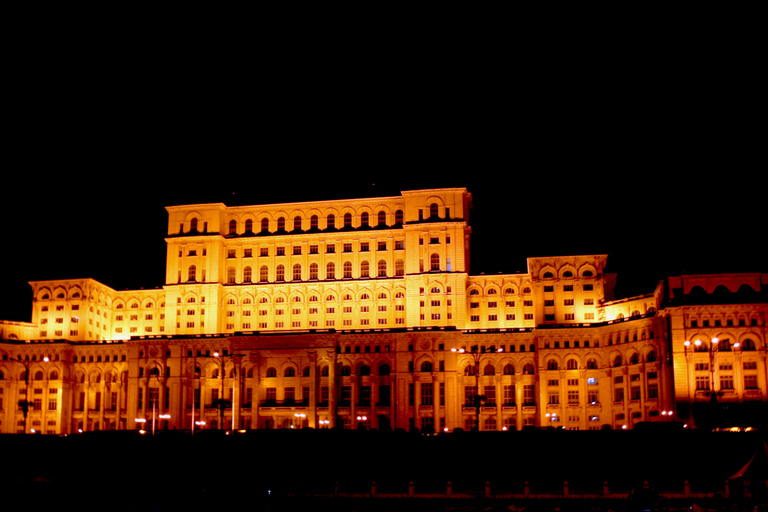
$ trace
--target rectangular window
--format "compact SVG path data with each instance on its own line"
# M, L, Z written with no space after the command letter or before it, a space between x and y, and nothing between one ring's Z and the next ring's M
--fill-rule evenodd
M710 389L709 382L709 377L707 376L697 376L696 379L696 390L699 391L709 390Z
M515 385L505 385L503 388L504 397L503 398L503 406L510 407L515 405Z
M535 406L536 401L535 398L535 385L524 385L523 394L524 406Z
M484 386L484 395L486 399L485 406L492 407L496 406L496 388L495 384L490 386Z
M477 394L477 386L464 386L464 407L473 407L475 399L474 398Z
M433 383L421 383L421 405L433 405L433 399L434 387Z

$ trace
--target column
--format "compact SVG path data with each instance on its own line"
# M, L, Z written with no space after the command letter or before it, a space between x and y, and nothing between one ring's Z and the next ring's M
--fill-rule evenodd
M316 409L317 383L316 379L317 363L317 353L314 351L309 351L308 353L310 373L310 384L309 388L310 392L308 400L309 400L308 417L308 425L314 428L318 428Z

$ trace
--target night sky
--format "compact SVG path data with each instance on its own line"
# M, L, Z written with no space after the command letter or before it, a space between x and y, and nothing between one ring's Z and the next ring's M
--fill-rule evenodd
M266 50L245 63L239 54L196 51L150 52L118 45L106 50L95 45L71 54L56 46L29 50L40 59L11 62L12 104L5 111L6 126L13 128L5 141L1 199L4 228L0 282L0 319L30 321L30 280L91 277L119 290L164 285L166 205L206 202L240 205L392 195L415 188L466 187L473 195L470 273L526 272L526 257L607 252L610 271L618 273L618 297L651 292L661 276L684 272L768 271L765 249L766 164L764 135L755 126L764 124L765 99L749 56L718 43L694 48L680 39L671 46L618 40L606 45L588 37L525 45L440 47L436 42L418 52L378 48L370 55L322 54L309 48L278 60Z

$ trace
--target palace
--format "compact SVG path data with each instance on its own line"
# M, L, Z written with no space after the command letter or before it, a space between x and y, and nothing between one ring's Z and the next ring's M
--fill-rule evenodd
M162 289L117 291L90 278L32 282L32 322L0 322L0 433L37 432L60 434L98 430L155 429L400 428L431 432L457 429L504 430L549 426L571 429L630 428L641 422L684 421L693 426L695 404L768 402L765 313L768 309L768 274L689 275L665 278L640 297L614 298L615 275L606 272L607 254L529 258L527 274L469 275L470 192L460 188L408 191L394 197L230 207L223 204L200 204L168 207L166 278Z

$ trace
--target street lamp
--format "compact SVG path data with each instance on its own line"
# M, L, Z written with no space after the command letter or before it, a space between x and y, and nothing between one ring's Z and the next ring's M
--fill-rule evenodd
M223 429L224 411L227 405L227 402L224 398L224 387L225 369L227 361L233 361L234 365L234 372L235 382L233 382L233 390L232 401L229 402L232 407L232 430L234 433L235 425L235 406L234 404L236 384L238 375L237 364L245 354L240 354L222 355L217 351L213 353L213 358L216 359L220 367L220 395L216 402L219 409L219 430Z
M34 403L29 400L29 393L30 371L31 364L36 361L30 361L28 357L26 359L22 359L21 355L17 355L17 361L23 365L25 369L25 394L24 398L18 401L18 404L21 408L23 413L24 433L27 433L27 422L29 407ZM42 362L48 362L50 358L44 357ZM34 433L33 429L32 433Z
M711 339L710 347L707 347L707 352L709 356L710 390L710 403L715 404L717 403L717 396L718 392L715 389L715 379L714 375L716 359L717 354L720 350L719 339L715 337ZM697 348L692 349L696 351L702 347L703 343L701 339L698 339L693 342L689 340L684 341L684 349L687 354L692 345ZM733 348L737 348L741 345L738 342L733 344Z
M307 413L294 413L294 416L300 427L305 418L307 417ZM293 424L291 428L296 428Z
M503 348L496 349L493 345L487 350L483 346L478 351L478 345L471 347L471 351L467 352L465 348L452 348L451 352L463 354L468 354L472 356L474 363L475 384L476 393L473 400L474 404L476 420L475 431L480 431L480 411L482 403L488 400L486 396L480 394L479 384L480 372L480 361L483 356L487 354L498 353L503 352Z

